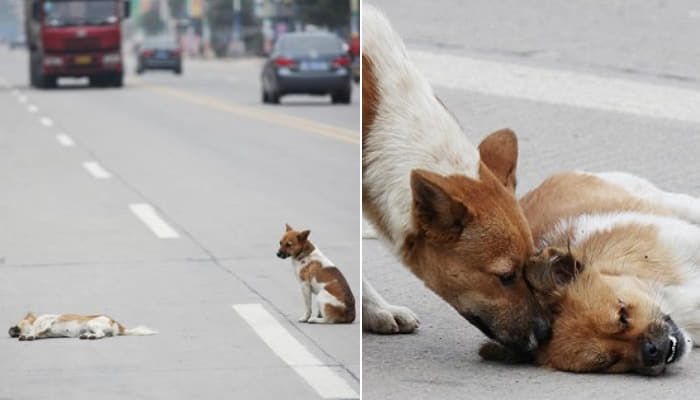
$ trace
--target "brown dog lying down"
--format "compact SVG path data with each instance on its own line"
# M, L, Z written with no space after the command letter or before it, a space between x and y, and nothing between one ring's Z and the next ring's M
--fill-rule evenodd
M133 335L140 336L157 334L158 332L142 326L131 328L127 328L105 315L51 314L47 314L36 316L30 312L21 320L17 324L10 327L8 333L12 338L17 338L21 341L32 341L38 339L65 337L85 339L100 339L105 337L121 335Z
M664 192L642 178L622 173L593 174L577 172L555 175L520 200L532 230L536 245L542 252L525 266L526 278L542 305L551 312L553 333L550 341L539 347L534 358L535 363L550 368L576 372L635 372L647 375L658 375L689 352L700 330L700 199L682 194ZM483 358L514 362L531 360L488 343L479 351Z

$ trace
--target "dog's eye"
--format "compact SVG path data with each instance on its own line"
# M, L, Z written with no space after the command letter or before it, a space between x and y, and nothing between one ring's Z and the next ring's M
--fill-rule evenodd
M629 317L626 303L621 300L618 300L619 304L619 309L618 313L619 317L619 321L620 323L623 328L623 330L628 328L629 324Z
M503 286L508 286L513 285L516 281L516 273L514 272L509 272L511 273L502 274L498 276L500 281Z
M292 246L292 242L287 242L286 245L287 247Z

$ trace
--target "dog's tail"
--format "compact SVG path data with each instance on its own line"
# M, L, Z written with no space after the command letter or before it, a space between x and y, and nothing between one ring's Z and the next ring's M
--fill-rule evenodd
M119 328L119 334L122 335L139 336L154 335L160 333L145 326L139 326L131 328L127 328L120 325Z

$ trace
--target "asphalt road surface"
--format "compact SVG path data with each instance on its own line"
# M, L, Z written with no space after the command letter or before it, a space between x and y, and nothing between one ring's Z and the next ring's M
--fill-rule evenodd
M377 0L371 2L384 10L406 42L410 53L435 86L436 92L463 125L468 136L475 144L488 133L503 127L513 128L520 138L519 191L520 196L554 172L576 169L597 171L624 170L645 176L665 189L700 196L700 51L696 41L700 36L700 5L695 1L597 1L577 2L547 1L439 1L406 3L398 0ZM485 338L401 266L377 240L363 240L363 273L390 302L410 307L419 315L422 325L416 334L386 336L363 334L363 399L494 399L689 398L697 394L697 378L700 374L700 352L694 351L684 363L668 369L663 377L649 378L631 375L579 375L545 370L530 366L507 366L481 361L476 352Z
M7 329L26 313L106 313L127 326L145 325L161 332L154 336L109 338L97 341L62 339L22 342L6 337L0 341L0 399L272 399L357 398L360 391L360 324L325 326L297 323L304 304L289 261L274 257L285 223L312 230L311 238L345 274L359 301L360 251L360 128L359 89L350 105L330 105L330 97L284 97L281 106L262 106L259 85L260 60L222 61L185 60L183 76L159 71L135 77L133 59L128 65L130 73L123 89L87 88L81 80L64 80L56 90L37 90L27 87L27 52L0 48L0 325Z

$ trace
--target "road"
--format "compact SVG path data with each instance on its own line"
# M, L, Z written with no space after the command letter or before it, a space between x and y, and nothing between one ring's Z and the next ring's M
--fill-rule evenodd
M470 139L476 143L488 133L507 126L515 130L520 140L520 160L518 170L518 192L521 196L554 172L575 169L598 171L623 170L643 175L666 189L700 196L700 173L696 156L700 147L700 55L694 40L700 36L700 5L693 1L655 2L621 1L562 2L553 0L459 1L440 0L407 5L397 0L375 0L371 2L384 10L406 41L410 55L434 84L436 92L460 121ZM363 273L390 302L412 308L420 317L422 325L416 334L393 336L363 335L363 399L493 399L688 398L694 395L700 368L700 353L692 352L685 363L671 368L661 377L582 375L550 371L530 366L507 366L481 361L476 352L485 338L408 272L375 240L363 239Z
M196 399L357 398L360 390L360 324L325 326L297 323L304 305L290 262L275 257L285 224L312 230L311 238L344 272L359 301L360 257L360 108L356 89L352 105L330 105L330 99L300 96L284 98L281 106L262 106L259 85L260 60L220 61L185 60L183 77L165 72L135 76L131 59L124 89L86 88L80 80L66 80L60 89L39 91L27 87L27 53L0 49L0 187L0 320L6 329L31 310L37 313L106 313L127 326L145 325L161 332L156 336L108 338L97 342L63 339L23 342L8 338L0 341L0 399Z

